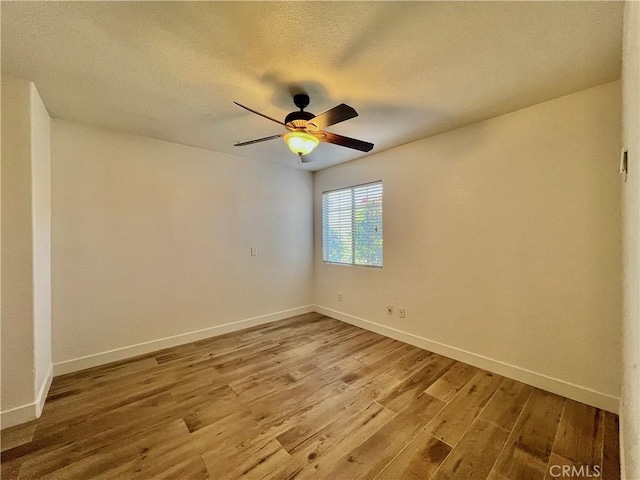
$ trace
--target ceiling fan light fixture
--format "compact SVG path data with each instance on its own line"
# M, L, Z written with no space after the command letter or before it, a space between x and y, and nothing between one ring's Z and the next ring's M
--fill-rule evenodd
M283 136L284 140L292 152L299 155L308 155L319 143L319 139L310 134L299 131L294 131Z
M285 134L277 134L249 141L235 143L234 146L246 146L282 137L290 150L301 157L310 154L320 142L328 143L364 152L368 152L373 149L374 144L369 142L347 137L324 131L324 128L334 125L358 116L357 112L351 107L345 104L341 104L318 115L303 111L310 101L307 94L299 94L294 96L294 104L301 109L290 113L285 117L284 123L234 101L238 106L250 112L272 121L286 128L289 132ZM311 161L311 157L306 157L302 162Z

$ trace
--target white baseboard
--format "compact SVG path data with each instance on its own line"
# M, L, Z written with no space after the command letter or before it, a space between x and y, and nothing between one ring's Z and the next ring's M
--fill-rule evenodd
M17 425L39 418L42 412L47 395L53 379L53 365L50 365L43 381L39 388L35 402L10 409L0 413L0 428L3 429Z
M371 331L418 347L477 367L536 387L616 414L619 410L619 398L536 372L441 343L344 313L321 306L315 304L315 311L322 314Z
M1 412L1 428L4 429L28 422L36 418L36 408L35 403L30 403Z
M121 360L188 343L225 334L307 313L315 311L313 305L308 305L229 323L191 332L181 334L119 348L99 353L73 359L54 364L54 375L57 376Z

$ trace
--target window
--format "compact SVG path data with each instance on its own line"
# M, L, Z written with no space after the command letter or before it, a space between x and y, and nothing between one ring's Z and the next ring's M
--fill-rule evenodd
M323 258L324 262L378 267L382 267L383 253L382 220L382 196L383 190L382 181L322 193L322 203Z

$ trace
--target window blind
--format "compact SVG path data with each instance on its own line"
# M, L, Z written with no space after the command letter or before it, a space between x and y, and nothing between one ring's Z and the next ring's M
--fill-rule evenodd
M368 266L382 267L383 255L382 216L382 198L383 190L382 181L322 193L322 204L323 259L325 262Z

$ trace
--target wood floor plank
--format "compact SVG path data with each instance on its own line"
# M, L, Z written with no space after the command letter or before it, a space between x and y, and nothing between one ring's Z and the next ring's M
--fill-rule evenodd
M389 355L392 355L400 349L406 344L390 338L384 338L376 347L375 349L371 349L361 352L356 353L353 357L360 362L366 365L370 365Z
M555 453L575 463L582 465L600 465L602 461L602 453L604 424L604 416L602 411L590 406L568 399L565 403L553 449Z
M489 474L508 437L508 432L483 420L478 417L456 446L447 457L440 468L434 476L432 480L455 480L459 479L472 480L485 480Z
M314 373L322 372L315 364L312 358L305 361L300 359L296 354L292 356L281 356L278 360L260 364L253 366L249 365L224 376L233 390L240 396L246 391L271 382L276 381L293 371L305 372L305 376ZM260 396L259 392L255 392L250 396L253 398Z
M207 361L203 360L186 366L156 367L149 373L125 380L120 379L111 383L98 385L64 398L54 397L47 401L43 410L43 418L38 423L35 435L36 440L47 429L59 431L61 425L67 428L73 423L83 423L87 416L109 411L132 402L166 392L170 389L195 383L200 384L214 384L217 378L215 372Z
M100 474L101 478L110 478L115 480L139 478L155 479L168 479L183 478L193 480L202 480L210 478L207 468L200 455L194 455L188 443L181 445L172 445L161 451L146 453L135 459L121 464Z
M300 480L313 477L322 478L331 467L344 456L344 452L353 450L395 416L395 413L374 402L364 409L351 416L345 415L335 418L333 422L295 446L291 451L292 459L272 475L267 477L273 480L295 479Z
M376 478L376 480L395 480L399 479L408 480L420 480L429 479L433 476L452 450L450 446L433 437L428 431L423 431L414 438L386 467Z
M3 461L2 466L0 469L0 479L5 480L14 480L18 479L19 472L21 467L21 462L14 460L10 461Z
M94 387L101 384L109 383L116 379L130 378L154 368L157 363L152 353L147 355L91 368L82 371L55 377L49 391L48 398L55 398L69 392L82 392L89 386Z
M258 479L262 478L289 460L290 456L275 438L264 443L251 443L245 448L237 451L231 455L221 455L214 450L203 453L202 458L212 479L228 480L244 478L251 479Z
M479 369L470 365L460 362L456 362L451 369L446 372L425 391L427 393L446 402L452 400L456 395L479 371Z
M20 458L25 464L32 461L37 463L40 472L52 472L67 464L79 461L84 457L90 455L97 449L108 449L116 447L121 441L129 441L131 437L138 435L143 436L157 428L158 424L163 425L163 421L150 421L145 414L150 412L146 409L136 408L137 415L133 417L115 415L123 421L119 428L112 428L101 429L98 422L88 421L86 426L75 426L68 430L61 429L60 433L34 439L31 443L20 446L5 452L2 457L3 467L6 461L10 462L14 458ZM148 426L143 428L134 420L139 420Z
M196 431L232 414L246 409L246 407L239 402L236 394L228 385L215 389L215 396L211 397L211 405L199 406L193 409L193 411L182 417L190 432Z
M38 463L41 472L52 472L67 464L77 462L88 456L92 455L97 451L107 451L118 447L123 443L131 443L151 434L160 426L170 424L177 419L182 423L181 415L188 406L188 402L177 404L172 402L170 393L162 393L162 401L155 399L148 399L121 407L113 411L91 417L84 425L74 427L68 430L63 430L56 434L36 440L30 445L31 450L23 453L24 461L33 461ZM201 402L202 398L195 401Z
M285 347L283 347L279 344L274 344L272 341L264 340L256 345L250 344L243 348L222 354L210 354L209 359L216 371L222 374L235 370L247 365L254 365L263 361L268 361L277 357L278 353L281 353Z
M48 399L43 410L43 415L47 415L43 421L39 422L37 430L42 431L42 424L48 424L63 423L68 425L69 419L78 417L78 412L87 412L87 404L92 406L92 413L106 409L112 408L114 403L124 403L160 391L169 384L182 380L183 384L189 383L190 379L196 377L201 380L204 376L209 380L215 373L209 364L203 362L196 365L193 363L188 374L183 367L174 367L161 373L154 369L152 373L142 374L116 380L106 383L99 383L71 392L67 392L64 396L58 395L51 395Z
M228 438L222 446L218 445L215 450L218 455L227 456L234 452L244 449L247 442L260 443L264 444L274 439L286 444L285 450L296 451L301 444L314 435L320 429L343 416L348 416L366 406L366 399L350 389L347 385L337 382L337 386L331 385L333 389L325 399L314 403L307 398L301 400L295 407L290 407L288 416L267 417L262 419L258 422L260 429L247 435L247 432L238 432L235 437Z
M395 388L403 382L396 377L393 377L385 372L376 376L369 382L359 388L358 391L360 392L372 401L379 401L390 393Z
M0 432L2 440L0 479L202 479L231 480L237 478L284 480L374 478L386 479L437 478L508 480L543 479L549 462L555 460L577 465L573 459L601 461L606 480L619 480L618 416L568 402L563 416L564 399L398 341L313 313L175 347L55 378L41 417L29 424ZM502 441L505 447L490 466Z
M443 410L434 420L429 428L429 432L442 441L453 447L458 443L467 430L498 388L504 378L488 372L480 371L473 378Z
M162 426L134 442L121 444L106 451L97 451L45 475L37 461L28 462L23 465L20 472L20 478L46 478L50 476L54 478L93 478L99 474L102 478L110 478L114 479L131 477L134 471L139 477L152 478L148 470L157 468L159 464L165 468L173 466L165 462L167 453L178 450L185 460L194 460L198 457L191 450L188 444L188 430L182 420L177 420L169 424ZM199 478L207 478L203 475Z
M322 359L316 363L320 368L327 369L338 363L344 359L352 356L356 353L369 348L373 346L382 340L379 336L367 331L367 334L356 335L342 342L337 343L329 347L319 347L315 352L322 354Z
M407 346L406 348L408 354L399 359L388 364L389 368L385 369L385 373L402 381L404 381L432 360L436 354L418 348L413 346Z
M321 401L327 397L338 393L345 390L348 386L339 380L334 378L330 375L323 375L318 377L312 376L308 377L289 389L260 398L255 401L248 402L249 407L258 421L268 424L272 424L277 423L291 414L306 408L310 408L316 403Z
M480 417L508 431L511 431L533 389L532 387L510 379L505 378L500 385L500 386L482 412L481 411Z
M37 426L33 441L4 452L2 457L4 461L19 457L25 461L35 457L42 459L47 457L49 453L60 449L73 446L73 451L84 452L83 445L105 434L113 434L112 428L125 436L131 433L133 428L141 431L145 431L138 422L148 424L151 428L155 428L158 418L153 415L152 410L158 405L159 397L168 402L170 401L170 393L163 392L153 396L140 399L127 405L116 408L112 411L93 415L86 413L80 416L80 422L74 421L66 428L62 425L54 427L45 423ZM39 430L41 426L45 427L43 431Z
M359 388L369 383L380 375L385 374L392 376L399 383L404 380L405 376L401 377L396 374L394 375L388 374L387 372L408 359L416 358L416 351L415 347L406 344L405 347L391 352L374 362L368 365L357 361L358 367L353 369L341 377L341 380L355 388Z
M492 470L486 480L510 480L505 477L501 475L494 470Z
M395 456L415 436L441 411L445 404L440 400L423 393L422 395L415 399L392 419L355 449L348 453L336 463L326 477L331 478L347 478L351 479L368 478L374 478Z
M260 435L265 430L247 409L243 411L238 411L190 434L189 441L193 448L198 454L202 454L208 451L217 451L222 452L230 446L234 447Z
M534 389L529 398L496 464L496 472L512 480L542 480L546 474L547 466L563 409L565 399L556 395L536 389Z
M379 401L383 406L397 412L398 412L408 405L411 401L419 396L430 386L447 371L452 367L455 361L441 356L435 357L416 373L400 384Z
M139 426L149 423L153 426L159 420L181 418L182 414L192 406L208 402L210 392L215 392L217 386L209 383L209 379L203 378L197 373L185 376L172 384L157 384L150 388L138 387L136 395L124 395L122 399L113 396L105 395L108 400L102 400L82 406L67 407L62 411L49 410L47 419L39 423L34 434L33 447L41 451L50 450L75 438L84 438L113 429L120 430L129 422ZM174 394L187 385L197 388L198 393L186 399L182 397L177 404L174 400ZM76 416L72 417L75 410Z
M305 414L296 425L277 437L278 440L289 453L294 453L307 443L309 438L313 438L316 434L330 424L343 418L349 417L353 414L371 405L371 402L357 391L346 387L343 391L329 397L315 405L309 410L305 411ZM376 416L380 413L376 411Z
M359 361L352 357L342 358L339 362L334 363L327 369L329 370L337 372L341 375L341 380L344 381L343 377L344 378L363 367L363 363Z

